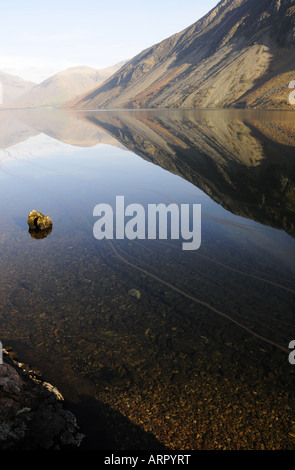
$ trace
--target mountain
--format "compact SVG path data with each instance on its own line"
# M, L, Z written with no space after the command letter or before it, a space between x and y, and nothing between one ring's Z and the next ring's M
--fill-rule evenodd
M13 103L14 107L19 108L29 108L52 107L59 106L75 98L85 91L93 89L106 80L118 70L125 62L121 62L113 66L99 70L89 67L84 66L71 68L56 74L30 89L26 94L22 96Z
M21 78L4 72L0 72L0 108L1 106L5 107L10 105L14 101L24 94L33 87L35 83L21 79Z
M291 91L288 86L295 77L295 0L222 0L217 6L201 19L186 29L157 44L142 52L127 63L106 82L91 92L83 95L69 104L69 107L92 109L103 108L157 108L182 107L186 108L205 107L227 107L292 108L288 98Z

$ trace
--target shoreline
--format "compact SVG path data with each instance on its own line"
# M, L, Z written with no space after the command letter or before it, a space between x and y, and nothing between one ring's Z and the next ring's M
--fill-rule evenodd
M31 367L16 360L15 355L10 349L3 348L3 362L0 366L0 450L77 450L85 437L81 432L74 414L66 408L63 397L56 387L49 383L39 376L38 371L34 371Z

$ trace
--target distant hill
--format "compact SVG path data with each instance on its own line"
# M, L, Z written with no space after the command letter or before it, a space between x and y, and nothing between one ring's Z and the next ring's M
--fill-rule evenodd
M23 80L19 77L4 72L0 72L0 108L3 107L9 106L10 104L30 90L36 84L32 82Z
M87 90L91 90L101 84L117 71L124 63L124 61L113 66L99 70L85 66L71 68L53 75L41 83L28 90L28 92L13 102L14 107L21 108L30 108L57 107L75 98L83 93Z
M289 83L295 79L295 0L222 0L217 6L201 19L186 29L147 49L128 62L105 83L68 104L69 107L90 109L105 108L151 108L182 107L186 108L205 107L246 107L295 109L289 102L288 97L291 91L288 87Z

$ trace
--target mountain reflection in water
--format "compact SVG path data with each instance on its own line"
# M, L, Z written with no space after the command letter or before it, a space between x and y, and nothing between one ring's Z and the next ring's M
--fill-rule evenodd
M114 438L117 449L150 449L166 447L172 449L295 449L294 367L288 361L288 344L295 336L294 306L295 164L295 118L291 112L150 110L146 111L106 111L73 113L61 111L19 111L0 113L0 195L2 200L0 239L1 274L0 303L1 342L12 346L19 353L20 359L40 369L47 379L60 389L83 423L90 447L105 448ZM93 236L93 208L98 202L112 203L119 194L124 194L128 202L202 203L202 245L196 252L183 252L178 240L95 240ZM37 241L27 234L26 217L32 206L51 215L55 228L49 236ZM104 429L110 441L104 440Z

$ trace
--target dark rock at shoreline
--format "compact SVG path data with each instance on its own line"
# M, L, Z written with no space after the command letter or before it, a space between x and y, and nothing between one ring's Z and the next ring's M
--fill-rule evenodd
M35 450L40 449L49 450L78 449L84 437L80 430L75 417L64 405L62 396L55 387L39 378L34 374L25 370L4 350L3 359L3 364L0 364L0 450Z
M29 213L27 222L30 228L30 229L37 230L46 230L52 228L52 221L49 216L46 216L42 214L42 213L35 210L34 210Z

